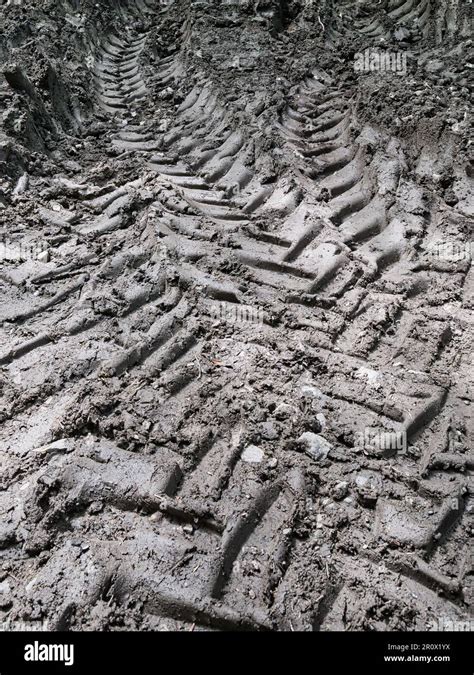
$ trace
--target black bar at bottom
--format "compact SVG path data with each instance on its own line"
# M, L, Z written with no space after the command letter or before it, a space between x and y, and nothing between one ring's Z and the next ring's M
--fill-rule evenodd
M144 672L158 672L175 668L181 671L188 666L194 669L200 667L205 671L245 668L255 671L259 666L267 671L273 661L282 668L289 660L296 668L318 673L370 672L383 673L454 673L458 675L470 675L474 672L472 654L472 633L427 632L409 633L219 633L203 632L171 633L13 632L0 633L0 675L17 675L25 673L84 673L131 672L138 675Z

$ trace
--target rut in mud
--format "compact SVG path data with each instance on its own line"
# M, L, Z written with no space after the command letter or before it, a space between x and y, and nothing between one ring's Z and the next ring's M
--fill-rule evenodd
M472 533L472 341L473 337L471 67L472 4L458 0L384 0L380 2L189 2L48 0L39 7L28 1L3 4L0 152L1 426L0 621L48 621L51 629L420 630L469 619L473 600Z

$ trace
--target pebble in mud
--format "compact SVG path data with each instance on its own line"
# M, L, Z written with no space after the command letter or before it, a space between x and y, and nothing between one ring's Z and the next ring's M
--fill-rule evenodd
M262 438L266 440L274 440L279 437L278 431L273 422L266 422L261 424L259 428Z
M242 456L242 461L249 463L260 463L264 457L264 453L262 449L254 445L250 445L243 451Z
M349 484L348 481L340 481L332 488L330 494L334 500L339 501L343 499L347 496Z
M279 420L283 420L289 417L295 412L293 407L288 404L282 403L276 407L274 412L275 418Z
M382 479L379 473L371 471L363 471L356 475L354 482L357 498L360 503L366 506L374 506L382 490Z
M325 438L317 434L310 432L304 432L298 439L298 443L302 445L306 454L316 461L325 460L332 446Z
M48 263L50 260L50 252L47 250L46 250L37 255L37 260L44 263Z

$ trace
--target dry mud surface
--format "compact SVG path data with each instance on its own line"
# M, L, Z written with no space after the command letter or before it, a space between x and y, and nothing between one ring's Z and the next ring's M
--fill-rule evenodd
M48 622L50 629L410 631L469 621L473 597L471 444L473 360L472 181L472 3L465 0L298 1L159 2L152 0L10 0L0 5L0 469L0 622ZM376 48L399 59L391 69L366 68Z

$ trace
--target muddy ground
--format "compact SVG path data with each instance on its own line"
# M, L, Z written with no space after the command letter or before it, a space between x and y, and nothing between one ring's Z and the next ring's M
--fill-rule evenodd
M253 0L157 2L153 0L11 0L0 4L0 623L13 627L23 621L53 629L407 631L473 626L472 495L473 271L472 4L466 0L299 1Z

